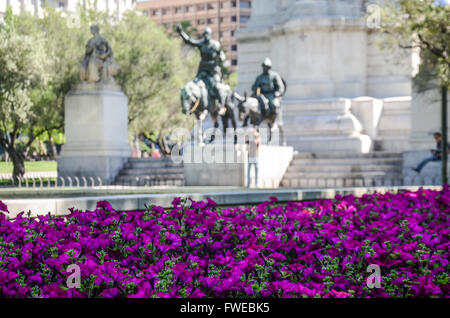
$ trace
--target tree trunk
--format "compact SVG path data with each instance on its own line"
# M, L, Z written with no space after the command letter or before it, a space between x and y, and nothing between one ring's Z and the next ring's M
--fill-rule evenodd
M441 110L442 132L442 142L441 146L442 166L442 184L444 185L448 184L448 156L447 152L448 148L447 123L447 86L443 85L441 88L442 97L441 102Z
M52 160L56 160L57 152L56 146L52 136L50 134L49 142L50 144L51 154L49 159Z
M11 160L13 164L13 176L14 180L21 179L22 179L25 173L24 158L25 160L23 153L12 148L8 148L7 151Z
M166 142L165 137L161 135L162 136L158 138L158 144L160 148L161 153L165 156L169 156L171 154L171 150L168 146Z

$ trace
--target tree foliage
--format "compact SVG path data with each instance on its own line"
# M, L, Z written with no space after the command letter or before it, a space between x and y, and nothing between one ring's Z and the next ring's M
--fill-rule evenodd
M39 127L43 125L44 118L40 104L49 76L49 66L45 51L45 39L41 36L33 36L21 34L17 26L17 18L13 16L11 10L7 11L4 24L0 26L0 143L8 153L14 163L14 168L13 172L15 176L22 176L25 171L23 161L24 153L34 140L35 136L40 134ZM28 139L23 143L18 139L22 133L28 135Z
M24 154L36 138L41 137L45 140L59 138L64 128L64 97L79 78L79 65L84 55L84 46L90 35L89 28L91 24L96 23L100 25L100 31L111 44L119 70L116 81L122 88L129 99L129 132L132 137L144 132L159 137L170 132L171 128L192 126L192 120L181 114L179 103L179 90L184 83L194 76L198 59L196 55L183 51L181 40L172 38L169 33L136 10L127 12L119 22L116 17L80 7L76 23L69 21L74 15L65 16L59 11L47 7L42 18L26 14L14 16L10 9L6 14L4 24L0 25L0 141L12 159L15 167L14 174L17 178L24 174ZM27 136L25 145L16 141L23 135Z
M385 6L382 11L382 30L390 36L391 43L397 44L401 47L407 49L420 49L421 62L419 68L419 72L415 79L418 90L421 91L439 86L441 91L441 109L442 151L441 155L442 165L442 181L443 185L448 184L448 173L447 166L448 158L447 151L445 151L448 140L447 124L447 92L450 86L450 58L449 54L450 38L450 5L447 1L437 0L386 0Z
M163 27L159 26L147 17L135 11L128 11L118 24L105 23L103 33L110 42L114 52L116 61L119 65L119 73L115 76L116 81L122 88L129 99L129 125L131 134L148 133L163 135L169 133L171 128L191 126L191 120L181 113L180 109L179 92L180 88L195 75L198 59L195 54L183 54L181 40L172 38Z
M449 87L450 85L450 58L449 54L450 38L450 5L440 4L435 0L385 0L381 12L381 28L382 32L389 35L384 44L385 47L396 45L406 49L419 49L421 59L420 70L416 79L418 84L423 85L433 79L437 80L439 85Z

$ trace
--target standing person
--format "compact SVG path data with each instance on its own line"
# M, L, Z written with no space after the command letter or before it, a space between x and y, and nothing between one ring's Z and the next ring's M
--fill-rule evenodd
M412 170L416 171L418 174L428 162L437 161L441 161L441 152L442 146L441 148L442 140L442 136L440 132L435 132L434 134L434 138L436 142L436 149L433 149L429 151L433 154L431 156L426 158L420 162L416 168L412 168ZM450 151L450 144L448 144L446 148L447 148L447 153L449 153Z
M255 170L255 187L259 186L258 185L258 157L259 153L260 139L258 131L255 129L253 132L253 134L248 142L248 174L247 187L250 188L251 184L251 167L254 166Z

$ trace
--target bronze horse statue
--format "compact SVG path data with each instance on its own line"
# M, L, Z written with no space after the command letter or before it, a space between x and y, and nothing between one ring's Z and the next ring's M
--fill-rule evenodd
M243 127L247 127L249 122L255 128L259 128L263 122L267 122L269 129L269 135L268 137L269 143L272 139L272 132L277 128L279 129L282 145L285 146L286 142L283 128L282 113L281 107L277 107L276 112L272 113L269 112L268 101L262 94L257 97L247 97L247 93L242 96L235 92L232 98L238 101L238 117L239 121L243 121Z
M181 105L183 113L189 115L195 115L195 118L201 123L199 129L198 135L200 140L197 140L197 142L203 143L204 136L202 126L208 114L210 114L215 129L219 128L219 117L221 118L223 126L224 136L225 134L230 122L235 131L237 127L234 113L233 94L230 87L225 84L220 84L222 88L218 91L222 94L221 99L225 105L218 105L218 98L213 98L209 96L207 87L203 80L197 80L199 79L188 82L181 90ZM214 141L215 135L211 135L210 143ZM220 109L224 109L226 111L220 114Z

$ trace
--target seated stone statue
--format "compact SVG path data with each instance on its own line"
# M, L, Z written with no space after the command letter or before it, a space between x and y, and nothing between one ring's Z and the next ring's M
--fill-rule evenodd
M113 77L117 72L117 65L114 61L112 49L106 39L99 34L99 29L98 25L92 25L90 29L93 36L86 44L85 56L80 66L80 79L83 81L87 81L92 83L101 82L113 82Z

